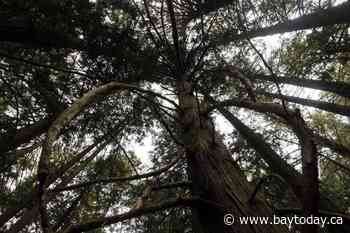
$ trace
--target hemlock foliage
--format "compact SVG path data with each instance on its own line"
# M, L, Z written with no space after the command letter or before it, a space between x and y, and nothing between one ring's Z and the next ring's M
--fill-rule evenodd
M135 1L121 0L0 1L0 232L153 232L194 233L233 232L253 233L304 232L350 232L350 145L350 75L350 13L350 2L318 1L218 1L152 0ZM238 216L308 215L342 216L344 225L329 225L322 229L313 225L293 225L292 230L282 225L224 225L223 216L228 213ZM135 149L146 140L152 140L150 152ZM152 165L141 163L148 154Z

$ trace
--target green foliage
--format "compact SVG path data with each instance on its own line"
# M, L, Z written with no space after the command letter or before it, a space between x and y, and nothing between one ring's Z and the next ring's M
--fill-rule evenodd
M48 128L61 113L89 91L109 82L116 81L135 86L134 88L119 90L107 97L100 96L63 129L48 158L50 174L49 178L55 178L45 189L49 192L47 207L50 225L59 230L71 224L76 224L123 212L132 208L149 184L151 179L144 179L128 182L98 182L70 190L58 191L54 189L97 180L131 176L149 171L135 154L132 142L142 143L147 137L151 138L153 146L149 153L152 163L152 171L167 165L183 152L181 135L182 111L176 108L169 100L178 104L179 80L184 79L191 83L191 92L199 105L206 101L205 93L219 101L231 98L252 102L246 85L255 90L276 91L276 83L256 82L249 78L257 74L274 74L292 78L302 78L326 81L350 82L349 43L348 25L320 27L307 32L292 33L272 55L268 55L268 69L245 38L224 44L227 34L256 30L283 22L292 17L315 9L328 7L328 1L247 1L239 1L229 5L227 1L184 1L184 6L176 3L177 44L166 4L158 1L146 1L150 8L147 13L145 4L136 5L124 0L76 1L28 1L14 0L0 2L1 15L0 42L0 213L19 207L20 211L16 215L19 219L33 207L37 206L38 164ZM269 113L263 114L236 107L228 107L229 110L245 122L267 142L286 162L300 171L300 146L295 134L279 117ZM276 175L260 155L233 129L220 124L212 125L214 131L224 129L226 133L212 135L216 143L223 142L253 186L263 177ZM184 233L192 229L190 209L175 208L132 220L125 224L109 227L124 232ZM345 146L350 145L350 130L348 120L329 113L309 110L310 116L305 118L312 130ZM322 188L338 206L350 206L349 191L350 183L349 176L325 159L321 159L321 176ZM300 207L285 183L278 179L268 179L262 190L272 206L280 208ZM188 169L185 159L157 177L158 186L189 180ZM152 191L145 201L146 206L188 194L188 186ZM318 99L348 106L349 100L330 93L321 93ZM246 84L238 77L227 72L227 66L241 70L251 84ZM334 160L344 166L350 167L349 161L337 155L331 155ZM281 101L256 95L256 103L277 102ZM103 138L88 154L78 158L79 153ZM33 218L23 232L39 226L39 221ZM259 40L253 42L259 50L266 50L266 46ZM206 114L211 120L215 112L203 113L195 110L193 114ZM89 232L108 232L107 228L102 227ZM319 151L328 156L332 152L323 148ZM281 84L283 93L294 94ZM46 120L46 127L35 128ZM29 149L21 154L21 149ZM100 148L106 140L106 146Z
M349 214L350 212L349 205L350 207L350 192L348 188L350 184L349 171L344 170L339 168L337 165L326 159L321 161L321 166L322 168L321 173L322 189L328 196L332 200L340 207L343 212ZM336 161L349 167L350 163L348 159L337 158Z

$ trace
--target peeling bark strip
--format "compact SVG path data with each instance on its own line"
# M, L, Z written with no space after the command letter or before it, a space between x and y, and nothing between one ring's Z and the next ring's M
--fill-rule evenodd
M208 203L192 207L193 223L194 232L209 233L217 232L228 233L236 232L245 233L277 233L288 232L284 225L245 225L235 224L231 226L224 225L223 218L225 214L230 213L236 216L272 216L272 211L261 198L259 193L253 206L249 203L249 199L253 190L249 185L245 177L240 171L239 167L234 161L219 137L216 133L211 119L208 115L208 109L203 109L199 106L205 106L205 103L199 103L192 92L192 84L186 81L178 81L177 88L180 109L179 115L181 132L179 132L185 145L191 183L192 195L198 197Z

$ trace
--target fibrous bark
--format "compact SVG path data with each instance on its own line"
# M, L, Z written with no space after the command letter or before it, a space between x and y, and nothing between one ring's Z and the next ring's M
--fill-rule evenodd
M205 108L205 104L198 103L192 92L192 87L190 82L184 81L178 81L177 86L179 105L181 109L179 113L180 125L179 123L181 137L184 143L189 169L189 173L192 183L192 195L208 202L199 206L192 207L193 221L193 227L195 232L207 233L222 232L239 232L246 233L259 232L263 233L280 232L287 232L287 229L282 225L241 225L237 223L230 226L224 225L223 218L225 214L230 213L237 217L242 216L272 216L272 211L258 194L254 204L249 203L249 199L253 190L249 185L244 175L241 173L239 168L215 131L213 123Z
M279 156L264 140L262 136L256 133L242 122L226 109L219 105L216 106L220 112L238 131L247 141L248 144L260 154L263 159L269 166L272 171L282 177L290 186L297 197L304 205L308 209L308 213L313 212L317 212L316 207L318 204L318 181L316 181L317 173L315 162L317 165L317 158L315 155L316 150L310 135L306 140L304 136L309 135L303 129L299 132L303 138L302 145L308 147L301 153L305 157L302 159L308 158L304 165L305 174L309 180L305 182L303 176ZM320 208L323 210L332 211L336 212L339 208L329 199L325 195L321 195L319 202ZM345 225L327 225L330 232L336 233L340 232L345 233L350 229L350 226L343 224ZM283 113L283 108L276 108L277 114L279 110ZM316 200L310 201L309 198L316 198ZM305 230L310 230L308 225ZM314 230L315 226L310 227ZM310 171L306 170L310 167ZM274 106L273 103L270 107Z

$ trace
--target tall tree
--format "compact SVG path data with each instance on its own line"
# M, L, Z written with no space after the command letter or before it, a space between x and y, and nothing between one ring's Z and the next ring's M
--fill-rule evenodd
M327 225L326 232L348 232L350 228L349 210L341 207L348 196L348 191L335 196L335 190L346 190L349 153L347 133L349 112L349 56L347 47L349 36L349 2L333 6L331 1L256 1L185 1L181 0L149 1L64 1L2 1L0 36L0 116L0 154L2 162L0 166L0 230L4 232L107 232L111 227L122 231L163 232L234 232L251 233L292 232L298 227L302 233L316 233L320 230L317 224L288 227L282 224L238 223L241 217L270 217L281 214L296 214L304 217L325 215L341 218L343 225ZM146 172L135 151L136 144L152 136L155 150L151 153L153 169ZM272 55L261 51L263 44L253 38L291 32ZM233 134L222 134L223 123L215 119L221 116L227 119ZM340 167L339 175L333 179L328 176L335 167ZM234 224L223 222L228 213L236 218ZM323 111L331 117L320 117ZM292 92L288 85L295 85ZM297 90L309 90L300 94Z

